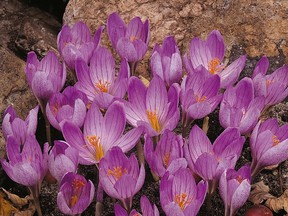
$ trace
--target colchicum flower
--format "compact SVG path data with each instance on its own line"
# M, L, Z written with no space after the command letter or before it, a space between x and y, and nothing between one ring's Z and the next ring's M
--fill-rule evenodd
M66 69L64 63L62 66L59 61L59 60L54 52L49 51L45 57L39 62L35 53L36 52L29 52L27 58L26 67L25 71L28 82L36 98L45 106L47 102L52 94L60 91L64 85L66 78Z
M84 22L80 21L75 23L71 29L68 25L64 25L58 35L57 40L57 46L60 53L65 62L71 70L75 70L75 62L77 58L81 58L88 64L94 50L97 49L100 43L101 36L104 26L101 26L95 33L94 38L92 38L90 30Z
M184 116L183 120L187 122L190 120L201 119L213 112L216 108L222 99L222 94L219 93L220 87L220 77L215 75L209 76L202 71L206 69L201 66L199 66L194 73L191 73L184 77L181 86L181 97L182 115Z
M219 118L221 126L225 128L230 127L236 127L240 130L241 134L246 134L250 133L256 124L260 115L264 105L264 96L254 97L254 92L253 83L251 79L246 77L237 83L236 87L228 87L224 93L223 99L220 105Z
M126 92L128 85L128 79L130 75L129 65L125 59L122 60L117 78L115 76L115 61L112 55L108 49L100 47L96 50L93 55L91 59L90 66L88 67L87 63L81 59L76 60L76 72L78 81L75 85L76 88L86 94L90 102L96 101L97 105L102 109L106 109L116 100L122 99Z
M74 87L68 86L70 87L66 87L62 93L56 93L51 96L46 106L46 114L49 121L52 126L57 129L61 131L61 126L64 121L70 121L79 127L82 127L86 114L86 107L88 103L87 96L82 92L78 90Z
M101 112L94 101L91 106L87 113L86 118L84 124L84 129L83 133L76 125L70 122L66 122L63 124L62 131L65 139L72 147L76 148L79 152L79 164L98 164L100 160L106 153L110 149L114 146L118 146L125 152L126 152L133 148L140 137L143 131L141 127L133 129L128 132L124 135L123 134L125 128L126 122L124 107L122 103L116 101L110 106L106 112L105 116L103 117Z
M181 55L174 38L173 36L170 36L165 38L162 46L161 48L157 43L154 47L150 62L151 67L151 71L155 77L156 74L163 79L166 85L166 86L170 86L174 83L178 83L181 80L182 76L182 62Z
M95 188L93 184L90 180L87 181L83 176L70 172L69 172L62 178L57 198L57 205L61 212L67 215L74 215L81 214L91 203L93 199L95 191Z
M117 199L121 201L123 207L129 212L130 212L132 205L132 200L134 195L140 190L144 183L145 177L145 171L143 163L140 166L140 170L136 156L132 154L129 159L122 151L119 147L115 146L111 150L107 152L105 156L101 159L99 167L99 176L100 182L104 190L109 196Z
M48 169L47 161L48 157L48 146L46 143L44 146L44 153L42 153L40 146L35 137L35 135L27 135L25 142L22 146L14 136L9 136L7 140L6 147L8 162L4 159L1 160L2 167L10 178L14 181L25 186L32 187L38 186L40 188L43 179Z
M200 208L204 201L206 195L207 189L207 182L201 181L196 185L195 181L191 172L189 169L180 169L173 175L169 175L168 171L163 177L160 184L160 199L161 205L163 209L167 216L192 216L197 215Z
M7 142L8 137L11 136L15 137L18 143L23 144L25 143L26 139L29 135L33 135L36 133L37 125L37 116L38 114L39 106L36 106L34 109L30 110L29 114L25 120L20 119L17 115L13 107L14 106L10 106L5 110L2 125L2 131L5 139Z
M266 75L269 66L269 62L266 56L263 56L257 64L253 72L252 77L253 82L255 91L255 96L264 96L265 98L265 105L268 109L268 107L276 104L284 100L288 95L288 66L283 66L274 71L272 74Z
M246 165L242 167L237 171L233 169L231 169L225 170L221 176L219 183L219 192L222 199L225 205L225 216L231 216L235 215L238 209L244 205L244 204L247 200L250 194L251 187L250 183L251 179L251 171L249 165Z
M107 32L113 47L115 48L117 52L122 58L126 58L128 62L135 63L143 58L148 48L148 44L150 39L149 23L147 19L143 24L140 18L138 17L133 18L127 26L117 13L113 13L108 17L107 28Z
M48 164L49 170L52 176L60 183L62 178L67 172L71 172L76 173L78 165L78 156L79 154L77 150L69 146L66 142L62 141L56 141L55 140L54 145L49 154L48 159Z
M187 162L185 158L183 158L183 152L182 148L183 148L184 141L181 135L176 135L175 133L168 130L165 130L157 145L155 151L154 148L153 143L150 137L146 133L145 137L144 152L145 158L150 168L157 176L162 177L167 170L171 174L181 168L187 168Z
M36 139L35 134L31 135L28 135L23 145L13 136L9 136L7 140L6 147L8 162L4 159L1 160L2 167L9 177L14 181L18 183L28 187L34 200L35 205L38 215L42 216L41 208L39 201L39 196L42 182L47 172L48 168L47 162L48 154L48 143L44 144L44 152L42 153L40 146Z
M201 130L196 124L192 129L189 136L189 144L184 146L184 154L189 166L193 173L205 180L209 182L209 193L212 194L215 190L217 186L220 177L224 170L230 168L234 168L237 161L240 156L245 140L241 135L237 128L227 128L220 134L212 145L209 139L202 129Z
M200 38L196 37L191 40L190 45L189 53L184 55L183 61L186 69L188 73L193 73L196 68L201 65L205 67L207 73L213 75L217 74L220 78L220 88L226 88L231 85L232 85L237 81L239 76L245 65L246 57L247 56L243 55L233 62L226 68L224 64L222 64L225 50L225 47L223 38L219 31L213 30L209 35L206 41L202 41Z
M278 125L277 119L268 119L262 123L259 121L255 127L252 133L250 140L250 144L252 156L252 163L251 167L252 177L253 178L264 168L268 166L276 165L288 159L288 132L287 134L288 128L288 123L280 127Z
M160 77L156 75L151 81L148 88L143 84L141 80L135 77L131 77L130 80L128 90L128 95L129 101L125 103L125 108L127 120L132 126L137 127L142 125L146 128L146 133L150 136L156 136L163 133L165 129L172 130L177 126L180 116L180 112L178 108L179 97L179 93L180 89L179 85L175 83L171 86L167 92L164 82Z

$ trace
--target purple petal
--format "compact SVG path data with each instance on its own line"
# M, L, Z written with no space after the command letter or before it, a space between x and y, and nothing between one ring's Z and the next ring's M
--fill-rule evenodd
M105 132L105 139L108 145L113 145L120 137L123 133L125 128L126 122L126 120L124 108L123 104L118 102L114 102L108 109L105 115L104 120Z
M246 60L246 55L243 55L240 57L232 63L219 74L221 79L221 88L226 88L229 86L234 84L238 79L241 72L244 68Z
M115 13L110 14L108 18L107 27L108 37L109 35L110 41L111 41L114 48L116 47L117 43L120 38L125 36L126 30L126 25L123 21L119 16L118 14L114 12Z
M123 152L127 152L133 148L136 144L143 132L143 128L142 127L138 127L131 130L117 140L112 146L119 146L122 150Z
M208 153L212 151L212 145L210 141L202 129L200 129L196 124L192 129L189 135L189 146L190 152L189 150L192 159L194 163L196 162L197 158L201 157L199 156L206 152Z
M215 157L208 153L203 153L203 154L199 156L195 163L195 172L205 180L212 180L215 178L216 174L216 170L218 165L218 161L215 158Z
M253 79L259 74L265 75L269 67L269 62L267 57L265 56L263 56L258 62L256 65L252 75L252 79Z
M117 192L121 198L122 199L132 198L137 192L136 190L135 192L136 183L135 179L131 178L131 176L127 175L123 175L115 184L115 188Z
M101 47L96 50L93 55L91 59L90 66L90 75L92 83L97 84L106 84L106 82L108 86L107 88L114 82L115 72L115 62L113 57L109 50L105 48Z
M213 30L209 35L206 42L206 45L209 49L212 58L217 58L221 61L220 62L223 60L225 49L224 41L222 36L220 32L217 30Z
M134 62L139 60L138 57L138 51L137 51L135 46L134 45L130 40L130 39L123 37L124 38L120 38L117 43L116 48L117 53L123 58L126 58L128 62Z

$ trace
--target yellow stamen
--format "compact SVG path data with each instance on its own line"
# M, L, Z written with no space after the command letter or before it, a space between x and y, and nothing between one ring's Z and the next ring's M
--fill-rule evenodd
M174 200L179 206L183 212L184 210L187 206L188 205L192 202L192 199L187 197L189 196L185 193L181 193L181 195L176 194Z
M86 138L90 144L91 145L94 147L95 151L95 157L96 161L100 161L100 160L104 155L102 146L100 142L100 138L95 136L96 135L91 135L93 136L86 136Z
M118 167L113 167L113 170L109 169L108 170L107 175L112 175L118 180L124 175L128 173L127 169L126 168L122 169L122 166L116 166Z
M165 167L166 168L167 168L170 160L170 152L168 152L164 155L163 159L163 163Z
M211 72L209 73L216 74L220 72L224 69L224 66L219 64L222 63L219 61L221 60L217 58L213 58L210 62L209 60L208 66L208 70Z
M273 142L272 146L277 146L281 141L276 137L278 136L274 135L272 137L272 142Z
M83 186L85 186L85 182L82 182L84 181L78 179L74 179L72 182L73 192L73 196L72 194L70 204L72 208L77 202L78 202L80 194L80 191Z
M110 82L106 81L107 82L103 82L102 80L98 80L100 81L94 85L99 89L99 91L108 93L106 92L108 92L108 88L110 84Z
M134 36L130 36L130 41L133 42L136 40L138 40L138 37Z
M161 127L158 120L156 111L152 112L153 111L148 111L147 109L146 113L149 121L152 127L156 132L160 133L161 131Z
M241 184L244 179L241 175L238 175L236 179L236 180Z
M195 95L195 100L196 98L197 103L203 102L208 98L205 96L199 97L198 95Z
M272 80L266 80L266 87L268 87L272 82Z
M60 106L58 102L55 103L51 106L51 110L53 115L56 116L60 108Z

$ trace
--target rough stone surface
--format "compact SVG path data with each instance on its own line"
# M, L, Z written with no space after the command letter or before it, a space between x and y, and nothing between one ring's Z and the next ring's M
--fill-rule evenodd
M241 0L237 1L227 0L173 0L169 1L163 0L154 1L150 0L108 1L84 0L70 0L66 8L63 21L68 24L72 24L79 20L85 21L94 32L101 25L105 25L108 17L110 13L117 11L123 19L127 22L135 16L140 16L142 20L149 19L151 28L151 33L150 52L145 56L146 63L155 42L161 43L166 35L174 35L183 54L187 51L191 38L195 36L206 38L209 32L214 29L220 30L224 37L228 52L226 54L227 58L233 45L241 45L250 57L260 56L264 54L268 56L277 56L283 52L287 58L288 54L288 44L287 40L288 30L287 26L288 22L288 1L276 0L267 0L263 1L249 0ZM142 65L137 69L143 72L148 68ZM104 40L104 44L108 46L108 42ZM286 57L286 64L288 62Z
M25 62L16 56L9 50L5 48L0 46L0 75L1 73L0 86L1 89L0 94L0 107L1 119L0 123L2 124L2 119L3 115L2 115L6 108L12 103L17 112L22 118L25 117L31 108L36 105L36 101L33 96L33 94L30 90L26 81L24 70ZM4 146L5 142L1 130L0 135L0 158L3 158L4 154Z
M61 24L55 20L52 16L36 8L29 7L16 0L4 0L0 2L0 72L1 76L0 81L0 124L2 124L3 117L3 113L10 104L13 104L16 111L22 118L26 117L30 109L32 109L37 103L27 83L24 71L25 65L24 61L28 52L32 50L36 52L38 56L42 56L49 50L56 50L56 38L60 28L61 28ZM0 158L3 158L4 154L5 143L2 132L0 129Z

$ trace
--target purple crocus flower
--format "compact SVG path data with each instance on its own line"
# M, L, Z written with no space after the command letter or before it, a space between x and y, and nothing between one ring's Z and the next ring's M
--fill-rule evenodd
M269 66L269 62L266 56L263 56L257 64L253 72L252 77L253 82L255 91L255 96L264 96L265 98L265 106L268 107L276 104L284 100L288 95L288 66L283 66L274 71L272 74L266 75Z
M183 62L184 60L185 67L188 73L192 73L197 67L201 65L206 68L206 72L210 72L212 75L217 74L220 78L220 83L221 88L226 88L229 86L234 84L237 80L239 76L245 65L246 57L247 56L243 55L233 62L226 68L222 63L224 55L225 49L224 41L222 36L218 30L213 30L209 35L206 41L202 41L200 38L196 37L191 40L190 45L189 53L184 55Z
M160 77L156 75L151 81L147 89L141 80L135 77L131 77L130 80L128 90L128 95L129 101L125 105L127 121L133 126L136 127L142 125L146 128L146 133L150 136L156 136L163 133L165 129L172 130L177 126L180 117L180 113L178 107L179 98L179 94L180 88L178 84L174 83L167 92L164 82Z
M175 133L168 130L165 130L162 136L157 144L155 151L154 150L153 142L147 133L145 136L144 152L145 158L150 168L157 176L162 177L168 170L170 174L176 171L181 168L187 168L187 162L185 158L183 158L183 152L182 148L184 143L184 141L181 135L176 135Z
M27 79L30 86L34 94L39 101L46 106L48 100L52 94L60 91L64 85L66 78L66 71L65 64L61 65L55 53L50 50L45 57L39 62L35 53L36 52L29 52L27 58L26 67L26 71L25 69Z
M18 143L23 144L25 143L27 136L36 134L35 133L37 128L37 118L39 107L40 106L36 106L34 109L30 110L29 114L25 120L23 120L17 116L17 115L13 107L14 106L9 106L4 113L4 116L2 124L2 131L5 139L7 142L8 136L14 136L16 139Z
M9 136L7 140L6 147L8 161L2 158L1 163L3 168L9 177L14 181L20 184L27 186L31 188L37 187L37 189L40 189L41 184L44 177L48 169L47 163L48 153L48 146L46 143L44 146L44 153L42 153L40 146L35 137L35 135L28 135L23 145L20 144L17 139L13 136Z
M247 200L250 194L251 187L250 183L251 179L251 171L249 165L246 165L242 167L237 171L233 169L231 169L225 170L221 176L219 183L219 192L222 199L225 205L225 216L233 216L237 211L240 207L242 207Z
M142 197L141 195L140 204L141 210L143 214L142 214L144 216L159 216L159 212L157 207L154 203L153 207L150 202L146 196L144 194ZM128 216L128 215L127 211L118 204L115 204L114 207L115 216ZM141 216L140 212L139 214L134 208L130 213L129 216Z
M139 17L133 18L127 26L117 13L112 13L108 18L107 27L108 35L113 46L117 52L122 58L126 58L128 62L135 63L143 58L148 48L148 44L150 39L149 23L147 19L143 24Z
M133 196L140 190L144 183L145 177L145 171L143 163L140 166L140 170L136 156L132 154L129 159L122 151L119 147L116 146L111 148L111 150L107 152L105 156L101 159L99 167L99 176L100 182L104 190L109 196L120 200L123 206L127 211L131 211Z
M234 168L236 162L240 156L245 139L240 133L237 128L227 128L220 134L212 145L209 139L202 129L201 130L196 124L192 129L189 136L189 144L184 146L184 154L189 166L193 173L205 180L209 182L209 193L212 194L216 188L219 179L224 170L230 168Z
M206 195L207 189L207 182L201 181L196 185L193 175L189 169L180 169L173 175L169 175L168 171L163 177L160 184L160 199L161 205L163 209L167 216L192 216L197 215L200 208L204 201Z
M277 119L268 119L262 123L260 120L253 130L250 140L250 144L252 156L252 163L251 167L252 173L252 178L254 178L258 172L259 172L265 167L278 164L288 159L288 132L287 134L288 128L288 123L280 127L278 125Z
M23 145L13 136L9 136L7 140L6 147L8 161L2 158L1 163L2 167L9 177L14 181L18 183L28 187L34 200L35 205L38 215L42 215L41 209L39 201L39 196L42 182L48 170L48 164L47 166L48 156L48 143L44 144L44 152L42 153L40 146L36 139L35 134L31 135L28 135Z
M126 152L133 148L140 137L143 131L141 127L131 130L124 135L123 134L125 128L126 122L124 107L122 103L116 101L109 107L104 117L94 101L91 106L87 113L86 118L84 124L84 129L83 133L76 125L70 122L66 122L63 124L62 131L65 139L72 147L76 148L79 152L79 164L98 164L100 160L106 153L110 148L114 146L118 146L125 152Z
M182 62L181 55L174 38L173 36L170 36L165 38L162 47L160 47L157 43L154 47L150 62L151 68L153 75L157 75L161 77L164 81L166 85L167 86L171 86L172 84L180 81L182 77Z
M211 76L202 71L206 69L201 66L199 66L192 75L191 73L184 77L181 86L181 98L180 96L181 101L183 121L186 121L181 123L185 124L191 120L203 118L214 111L222 99L222 94L219 94L220 86L220 80L219 76L213 75Z
M224 93L223 99L220 105L219 118L221 126L225 128L230 127L236 127L240 129L241 134L245 134L250 133L256 124L260 115L264 105L264 101L265 101L263 96L258 97L254 98L254 92L253 83L251 79L246 77L237 83L236 87L229 87Z
M64 25L58 35L57 40L57 46L61 56L70 69L75 70L75 62L77 58L81 58L88 64L94 50L97 49L100 43L101 36L104 26L101 26L95 33L94 38L92 38L90 30L84 22L80 21L75 23L71 29L68 25Z
M123 98L126 92L128 85L128 79L130 75L129 65L125 59L122 60L117 78L115 78L115 61L112 55L108 49L101 47L95 51L91 59L90 66L88 67L87 63L81 59L76 60L76 71L78 82L75 84L76 88L86 94L90 102L95 101L100 108L107 109L111 105L113 101Z
M67 172L71 172L76 173L78 165L78 156L79 154L77 150L69 146L67 142L61 141L56 141L55 140L54 145L49 154L48 159L48 164L49 170L52 176L60 183L62 178Z
M57 198L57 205L61 212L67 215L76 215L80 214L89 206L92 201L94 196L95 188L93 184L90 180L87 181L83 176L70 172L69 172L62 178Z
M66 120L70 121L79 127L82 127L86 114L86 107L88 103L87 96L82 92L78 90L74 87L68 86L70 87L65 88L62 93L56 93L51 96L46 106L46 114L49 121L52 126L57 129L61 131L61 124Z

